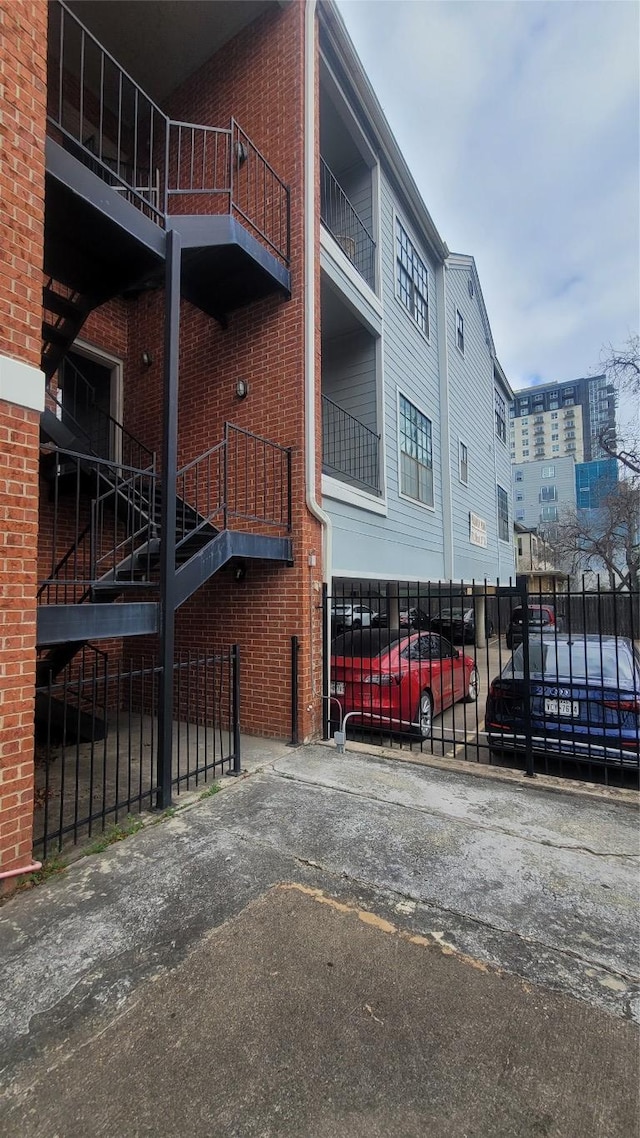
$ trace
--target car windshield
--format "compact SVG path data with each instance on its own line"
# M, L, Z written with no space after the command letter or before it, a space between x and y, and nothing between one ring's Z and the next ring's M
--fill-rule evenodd
M550 615L547 610L536 607L530 607L528 610L528 618L530 623L534 623L546 625L550 623ZM518 608L513 611L512 619L514 623L521 624L523 620L523 612L522 608Z
M587 680L593 683L608 684L624 687L633 687L634 680L631 656L623 642L618 644L617 651L614 643L578 639L573 642L546 640L539 637L529 642L530 675L549 680ZM502 674L504 678L522 678L524 661L522 644L514 653Z
M345 633L335 639L332 643L332 655L337 657L373 659L387 651L397 643L399 638L397 631L386 629L374 628Z

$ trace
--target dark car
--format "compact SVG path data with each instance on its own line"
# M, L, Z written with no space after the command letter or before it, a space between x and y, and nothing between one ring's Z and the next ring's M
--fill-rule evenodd
M548 634L532 638L529 645L530 675L530 712L534 754L554 754L594 763L638 764L640 757L640 655L629 639L584 634L570 638L567 634ZM521 644L501 674L492 681L486 705L485 725L491 751L522 751L525 747L525 729L524 652Z
M553 605L545 604L529 604L528 609L528 624L530 635L539 635L544 632L562 632L564 628L562 618L557 616ZM522 642L522 632L524 620L524 610L521 605L513 610L509 624L506 631L506 644L508 649L512 649Z
M431 628L445 637L455 643L475 643L476 635L475 612L473 608L454 607L442 609L438 615L431 620ZM485 634L487 638L493 636L493 623L489 618L485 618Z
M428 614L418 608L411 608L409 609L401 610L398 615L398 622L401 629L430 629L430 622ZM386 628L389 626L389 616L388 612L381 612L376 614L371 623L371 627Z
M474 662L436 634L384 629L370 629L341 635L332 643L331 674L332 716L339 702L342 714L350 713L350 722L388 731L414 733L424 740L431 737L434 717L459 700L476 701L480 678Z

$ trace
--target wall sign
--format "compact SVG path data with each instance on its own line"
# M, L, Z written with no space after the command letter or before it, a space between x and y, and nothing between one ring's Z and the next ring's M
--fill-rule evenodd
M487 525L486 520L470 512L469 516L470 536L470 543L483 548L487 547Z

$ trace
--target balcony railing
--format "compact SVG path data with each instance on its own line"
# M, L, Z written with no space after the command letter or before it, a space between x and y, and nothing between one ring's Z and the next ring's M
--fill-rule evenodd
M321 220L343 250L350 261L371 288L375 288L375 241L325 162L321 158Z
M48 134L161 227L170 213L223 213L238 217L285 265L289 263L289 189L233 118L228 128L209 127L171 120L136 83L61 0L51 2L48 47Z
M379 464L380 436L371 430L327 397L322 395L323 459L323 471L378 492L380 484Z

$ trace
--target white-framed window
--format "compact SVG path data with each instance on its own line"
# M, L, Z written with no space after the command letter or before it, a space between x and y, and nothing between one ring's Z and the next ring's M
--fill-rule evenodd
M460 440L459 445L459 479L462 484L468 485L469 466L468 451L467 445Z
M402 224L396 216L396 295L411 315L425 336L429 337L428 271Z
M498 536L501 541L509 542L509 514L508 495L506 490L498 484L497 489L497 507L498 529Z
M516 520L520 521L524 521L525 515L525 511L522 507L516 510ZM519 550L520 554L522 553L521 544L521 539L519 539Z
M560 449L559 443L558 445L553 445L552 448L552 452L555 453L559 453Z
M522 470L516 470L515 473L515 481L518 482L523 482L524 480L524 475Z
M557 506L546 505L541 508L540 515L540 522L556 522L558 519L558 510Z
M499 390L495 388L494 396L495 414L495 429L497 437L506 445L506 402L503 396Z
M558 441L559 437L560 436L556 433L555 433L551 435L551 442Z
M552 420L556 420L558 419L558 415L557 411L551 413L551 418Z
M557 501L557 489L555 484L547 486L541 487L540 494L540 501L544 503L554 502Z
M528 457L529 455L529 449L523 449L522 453L523 457Z
M456 341L457 347L464 356L464 318L460 311L456 308Z
M520 502L524 501L524 494L521 490L516 493L516 502Z
M541 477L544 479L555 478L555 465L549 465L547 466L543 466L541 470Z
M432 421L403 395L399 393L398 410L399 414L400 494L432 508L434 504L433 471Z

